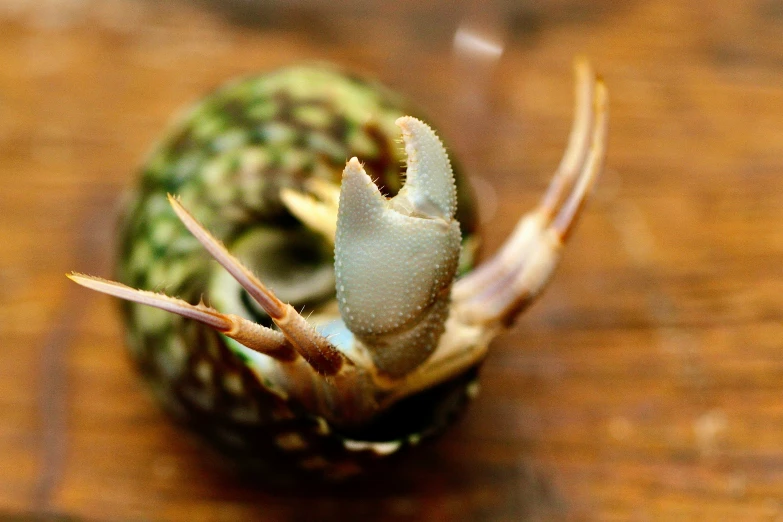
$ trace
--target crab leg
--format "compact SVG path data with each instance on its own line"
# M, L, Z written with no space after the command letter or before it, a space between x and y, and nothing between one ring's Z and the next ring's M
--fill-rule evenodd
M333 245L335 240L340 188L324 180L314 178L305 183L309 194L286 188L282 189L280 195L288 210L309 228L318 232Z
M566 191L573 183L580 170L590 146L590 138L594 117L594 86L595 80L588 64L582 60L575 63L577 74L575 89L575 116L570 135L568 145L557 170L536 210L526 215L520 220L511 236L496 254L467 276L455 284L453 297L458 300L467 298L479 292L496 279L505 271L505 267L513 263L518 259L520 251L527 249L535 237L535 230L539 230L544 222L553 216Z
M293 348L321 375L328 376L337 374L345 363L351 362L323 336L319 333L290 305L282 302L245 267L186 210L177 199L170 195L168 199L178 217L188 229L217 261L221 264L266 312L280 329Z
M159 308L202 323L234 339L250 349L267 355L284 362L290 362L298 359L298 355L283 334L233 314L223 314L201 303L197 305L159 293L137 290L119 283L77 273L66 274L71 280L84 287L130 301Z
M578 59L574 65L576 73L574 119L570 133L568 144L557 170L549 186L540 203L539 211L549 217L553 216L568 190L572 186L580 171L591 146L591 138L595 116L595 76L588 62L583 59Z
M456 311L469 324L488 324L496 322L508 325L526 308L543 289L557 265L563 244L574 225L588 193L602 167L606 146L607 110L608 93L600 81L596 82L594 92L591 86L594 82L579 65L580 70L577 115L568 148L558 171L538 208L522 218L504 247L491 259L471 274L456 283L452 294Z

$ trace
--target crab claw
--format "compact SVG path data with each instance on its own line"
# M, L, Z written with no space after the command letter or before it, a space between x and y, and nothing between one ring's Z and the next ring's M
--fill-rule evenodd
M454 218L456 207L456 187L449 159L439 139L427 125L413 117L402 117L395 122L401 127L408 160L406 184L393 199L385 199L355 157L348 162L343 173L335 243L335 262L338 304L342 318L348 328L369 351L377 368L392 376L402 376L417 368L436 348L449 312L450 291L458 263L461 236L459 224Z

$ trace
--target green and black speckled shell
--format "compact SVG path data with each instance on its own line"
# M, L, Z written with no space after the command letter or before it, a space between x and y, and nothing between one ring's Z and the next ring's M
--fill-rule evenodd
M399 97L379 85L324 67L295 67L234 82L208 96L177 121L143 166L140 181L120 225L121 237L117 278L131 287L162 290L191 302L209 298L207 287L213 271L220 270L178 220L165 199L168 192L180 196L185 207L229 247L258 228L281 229L306 236L308 232L281 204L278 193L282 187L299 188L311 176L338 183L346 160L357 155L385 193L392 196L401 186L405 160L394 119L410 113ZM473 372L401 402L360 433L344 434L263 388L263 380L221 336L206 327L156 309L124 302L123 307L130 350L165 407L245 465L280 478L298 467L332 478L352 474L377 455L377 448L395 449L413 443L443 427L466 400ZM457 172L459 199L458 217L465 238L475 233L476 219L464 178ZM389 442L374 448L346 440ZM331 251L320 262L331 263Z

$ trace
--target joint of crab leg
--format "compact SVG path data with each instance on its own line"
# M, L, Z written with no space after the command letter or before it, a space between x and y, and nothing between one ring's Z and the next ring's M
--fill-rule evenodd
M394 377L405 375L420 365L436 347L449 312L450 289L457 267L460 248L460 225L453 218L456 207L456 189L450 165L442 144L430 128L415 118L406 117L396 120L402 130L408 156L407 183L393 199L387 200L380 192L355 157L348 162L343 173L335 247L335 265L338 303L343 321L370 353L376 366L381 372Z
M471 314L474 321L486 323L493 321L497 321L506 326L510 326L519 314L530 305L546 286L559 262L562 248L562 243L558 234L553 229L546 229L528 246L527 250L521 253L524 257L524 261L515 263L503 276L495 280L469 302Z
M289 305L282 302L245 267L216 239L173 197L169 195L169 201L180 220L208 251L218 263L222 265L264 310L276 324L293 347L318 373L325 376L334 375L342 368L344 363L350 363L345 355L332 345Z
M218 330L225 335L235 340L241 344L255 351L269 355L278 360L285 362L291 362L299 359L299 354L295 351L286 337L279 332L258 324L239 316L231 314L224 314L230 323L230 330Z
M345 365L352 365L351 361L331 344L326 338L319 333L290 305L284 304L284 315L277 319L273 319L288 340L305 360L320 374L326 376L336 375Z
M220 332L253 350L270 356L280 361L287 362L296 360L298 356L284 336L279 332L264 327L246 319L232 314L223 314L202 304L193 305L180 299L170 297L163 294L134 289L115 282L75 273L66 274L69 279L84 287L123 299L158 308L202 323Z

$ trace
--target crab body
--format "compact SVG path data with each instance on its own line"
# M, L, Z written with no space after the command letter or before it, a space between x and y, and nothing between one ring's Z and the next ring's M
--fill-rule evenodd
M477 370L489 343L542 290L557 262L560 248L602 164L606 94L583 63L579 67L577 117L565 158L539 208L524 217L503 250L472 272L477 220L466 180L452 165L438 137L394 94L379 85L325 67L295 67L235 82L213 93L181 117L149 157L122 220L116 283L75 274L70 277L86 287L122 297L128 347L164 407L250 469L279 482L305 473L333 479L354 475L376 458L392 454L442 430L476 391ZM163 289L169 296L135 289ZM399 147L400 126L406 150Z

